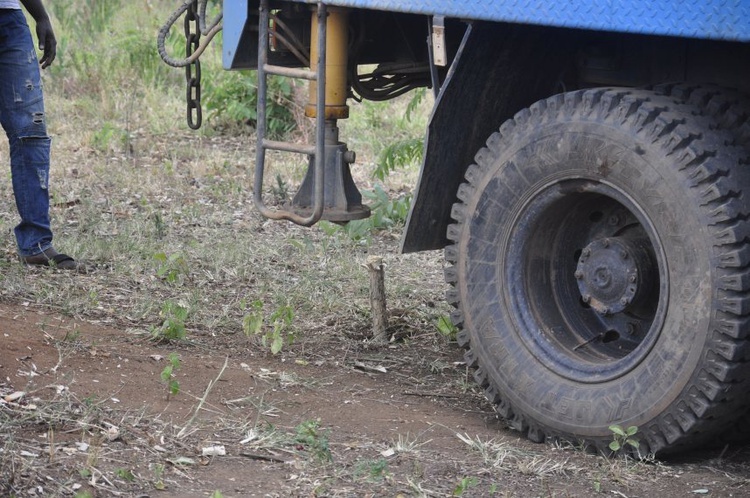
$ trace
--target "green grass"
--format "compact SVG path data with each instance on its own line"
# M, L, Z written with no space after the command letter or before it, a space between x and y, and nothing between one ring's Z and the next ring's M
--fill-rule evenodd
M51 175L52 221L58 248L86 262L95 270L84 276L31 272L16 263L15 242L10 231L17 218L12 210L0 214L4 236L0 240L3 252L0 299L31 300L77 317L113 320L149 333L180 338L198 332L243 335L244 303L261 302L263 316L269 317L286 306L306 323L295 318L294 333L301 336L331 315L343 315L365 324L369 318L367 276L361 265L369 253L385 243L393 252L408 209L409 191L415 182L418 165L411 162L390 166L389 174L376 179L379 157L388 144L421 136L429 109L429 97L408 95L391 103L351 102L351 119L340 122L341 136L359 156L352 172L369 202L376 208L372 219L341 230L323 226L307 230L284 223L269 223L258 215L251 204L254 160L252 127L227 128L225 118L214 120L211 111L199 132L188 130L184 120L184 72L162 63L155 51L156 32L175 6L161 2L126 2L84 3L65 0L48 4L59 41L58 59L44 74L49 131L53 138L53 159ZM254 78L246 73L230 73L221 69L219 36L202 57L205 88L221 92L228 102L238 81ZM268 194L293 195L304 174L304 164L286 153L270 157ZM412 284L396 284L387 299L397 307L402 299L414 300ZM254 341L268 340L278 350L280 334L289 342L291 327L275 334L272 322L270 336L251 334ZM179 22L168 39L168 49L178 57L183 29ZM13 204L8 181L0 183L0 195L8 206ZM435 260L430 254L404 257L404 269L425 258ZM440 300L440 291L430 284L428 300ZM431 308L425 322L434 323L441 310ZM186 315L178 319L164 310L180 308ZM433 285L442 279L436 266ZM7 154L7 143L1 141L0 153ZM289 139L305 139L292 133Z

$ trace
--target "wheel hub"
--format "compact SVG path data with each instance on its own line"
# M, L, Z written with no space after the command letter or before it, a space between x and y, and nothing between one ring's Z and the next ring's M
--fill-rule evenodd
M621 237L595 239L583 249L579 258L575 274L582 300L597 312L606 315L624 311L629 307L634 306L639 297L648 286L644 279L650 274L649 270L651 265L650 258L646 250L637 241Z

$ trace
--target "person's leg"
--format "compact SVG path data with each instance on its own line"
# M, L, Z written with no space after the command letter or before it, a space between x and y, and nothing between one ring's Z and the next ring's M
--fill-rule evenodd
M0 123L8 136L13 189L17 208L22 221L14 228L19 252L22 258L35 255L51 249L53 236L50 227L48 182L51 139L47 134L44 110L43 93L40 71L30 32L22 11L0 10L0 109Z

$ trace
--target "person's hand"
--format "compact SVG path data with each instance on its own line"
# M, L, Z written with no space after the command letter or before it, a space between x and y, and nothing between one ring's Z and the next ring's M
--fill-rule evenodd
M42 68L48 67L54 60L56 56L57 41L50 21L48 18L36 22L36 30L39 46L39 50L43 52L40 62Z

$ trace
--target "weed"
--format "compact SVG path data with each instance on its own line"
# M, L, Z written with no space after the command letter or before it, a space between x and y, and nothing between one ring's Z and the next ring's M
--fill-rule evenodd
M117 125L109 122L106 122L102 124L101 128L92 135L92 147L102 153L106 154L111 152L114 150L119 150L126 141L127 137L127 133L119 128Z
M257 335L261 336L262 346L270 348L271 353L275 355L280 352L285 345L290 345L294 342L296 335L292 325L294 318L294 311L290 306L286 305L280 306L269 316L270 328L264 330L264 325L263 304L259 301L254 301L251 305L251 311L243 316L243 331L246 336Z
M135 481L135 477L131 470L123 468L119 468L115 470L115 475L120 478L126 481L127 482L131 482Z
M424 152L424 142L422 138L408 138L389 144L381 153L376 167L373 173L374 177L383 181L392 172L397 169L418 164L421 160Z
M404 118L407 122L411 122L415 117L418 113L419 108L423 103L426 99L427 93L427 88L419 88L414 91L406 107Z
M75 344L78 342L80 335L80 331L75 327L71 330L66 331L65 335L62 340L63 343Z
M159 212L155 212L152 217L153 222L154 226L155 236L158 239L162 239L166 236L167 230L167 225L164 221L163 218ZM156 260L160 259L155 257Z
M274 199L277 204L282 204L289 200L289 187L288 183L284 180L280 173L277 173L275 177L276 185L271 187Z
M250 304L251 311L243 316L243 331L247 337L261 333L263 325L263 302L256 300ZM242 308L245 309L247 305L243 304Z
M384 190L381 185L376 185L372 191L366 191L362 194L371 202L370 206L372 211L371 217L369 219L374 229L383 229L392 227L398 224L400 225L404 224L407 218L411 203L412 198L411 194L403 194L392 200Z
M309 452L313 459L322 462L331 462L333 459L329 447L328 435L320 430L320 419L316 420L311 420L303 422L295 428L296 435L295 442L299 444L301 448Z
M369 191L363 191L362 195L368 200L371 211L370 217L365 219L352 221L343 226L325 222L321 222L321 228L326 234L331 235L340 232L346 234L351 240L369 242L370 237L374 231L384 230L405 224L411 204L412 194L402 194L394 199L390 198L381 185L375 185L374 189Z
M204 87L203 100L209 118L216 121L215 126L233 128L240 124L256 127L257 121L257 82L256 72L251 74L246 71L240 72L223 72L206 79ZM296 128L294 108L300 106L294 101L295 87L297 83L287 78L272 77L268 78L267 128L268 138L283 138Z
M159 463L154 465L152 470L153 474L153 480L152 484L155 490L165 490L166 486L163 481L163 476L165 469L164 464Z
M463 477L458 483L454 489L451 495L456 497L461 496L470 489L474 487L478 484L478 480L474 477Z
M175 395L179 393L180 389L179 382L174 377L174 372L180 368L181 364L178 353L171 352L168 357L168 364L162 371L160 375L162 381L166 383L169 395Z
M625 429L619 425L610 425L609 429L612 433L613 440L609 444L609 448L614 452L618 452L622 450L627 446L629 446L636 450L639 448L639 441L634 437L638 431L638 426L631 426Z
M595 493L600 493L601 491L601 480L599 479L595 479L593 483L593 488Z
M361 475L366 474L368 479L372 481L380 481L388 478L389 474L388 469L388 464L387 459L381 458L377 460L366 460L358 463L355 470L355 475Z
M435 326L440 334L444 337L452 341L456 341L456 336L458 332L458 328L453 324L449 316L445 315L438 316L438 318Z
M158 263L157 276L166 282L172 284L174 284L178 282L182 276L188 274L188 265L183 255L179 253L175 253L168 256L165 253L161 252L153 255L153 257Z
M188 317L188 309L181 305L172 301L166 301L162 307L161 314L164 320L161 326L157 327L152 327L151 334L152 341L160 342L169 342L179 340L184 340L186 336L185 322Z

